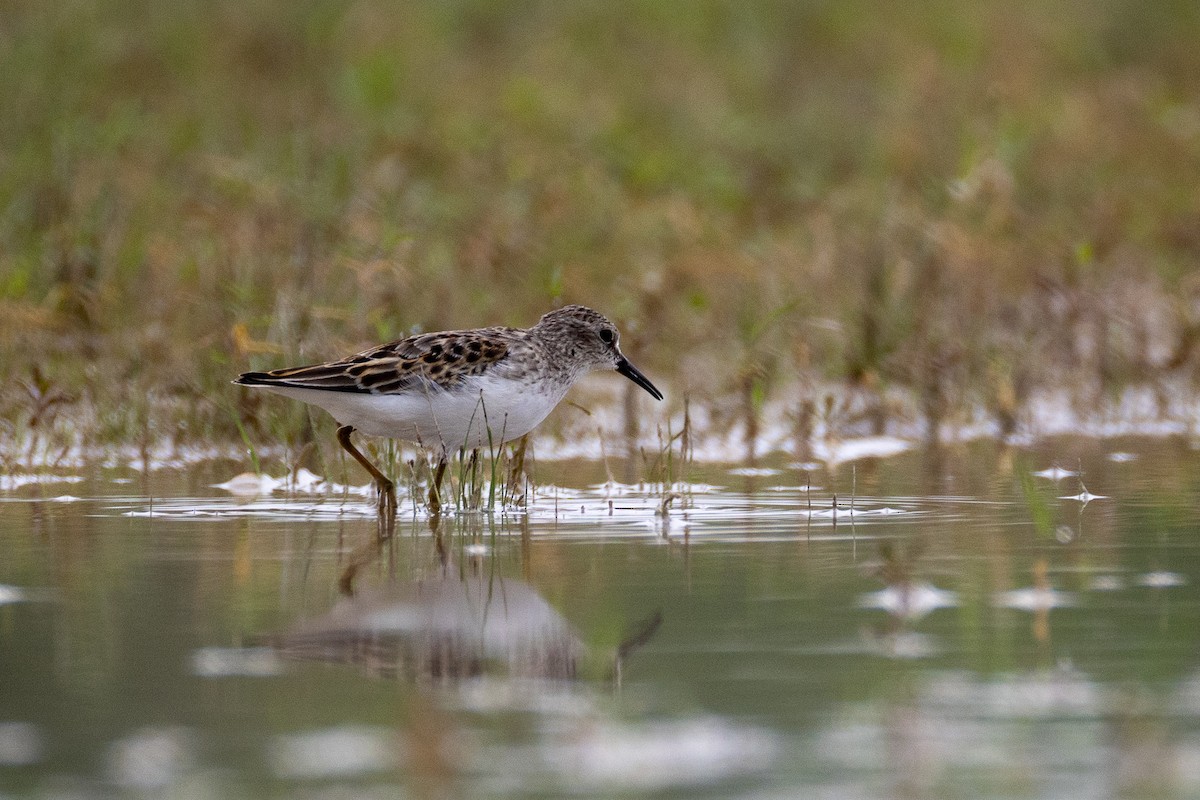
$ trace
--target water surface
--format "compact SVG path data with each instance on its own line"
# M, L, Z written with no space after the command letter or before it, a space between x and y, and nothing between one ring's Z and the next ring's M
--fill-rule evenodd
M363 499L281 493L250 499L212 488L240 469L230 463L148 475L116 469L77 473L78 482L7 482L0 498L0 797L932 797L1200 797L1200 542L1196 498L1200 459L1181 441L1059 441L1022 451L989 444L805 471L780 460L755 468L696 466L664 515L662 488L613 485L601 465L540 463L536 475L543 484L527 512L447 515L436 524L407 505L385 543Z

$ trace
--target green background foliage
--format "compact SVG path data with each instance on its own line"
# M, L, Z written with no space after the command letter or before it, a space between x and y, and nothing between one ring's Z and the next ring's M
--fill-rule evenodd
M792 378L914 390L930 419L979 403L1006 420L1037 387L1065 384L1100 392L1193 369L1200 289L1193 275L1200 251L1200 11L1194 2L1106 0L1044 3L614 2L31 2L0 5L0 362L5 420L27 426L38 388L55 387L95 417L76 416L87 437L116 440L160 430L238 441L227 380L240 370L322 359L417 329L530 323L556 303L586 302L620 322L630 354L675 391L702 400L744 392L756 402ZM285 424L295 431L307 418L295 411Z

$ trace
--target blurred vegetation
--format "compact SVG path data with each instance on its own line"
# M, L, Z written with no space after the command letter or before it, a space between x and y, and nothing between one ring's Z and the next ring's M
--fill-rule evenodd
M300 438L312 423L298 404L259 406L226 383L241 370L323 359L414 330L501 323L527 326L556 303L584 301L623 325L631 355L680 402L685 395L736 416L789 387L840 385L881 398L892 387L910 391L928 421L983 407L1008 429L1038 388L1067 386L1091 404L1130 384L1194 378L1200 334L1200 6L1190 0L895 4L862 2L498 2L137 2L2 0L0 35L0 409L9 432L34 429L68 408L82 440L135 442L155 437L239 441L238 420Z

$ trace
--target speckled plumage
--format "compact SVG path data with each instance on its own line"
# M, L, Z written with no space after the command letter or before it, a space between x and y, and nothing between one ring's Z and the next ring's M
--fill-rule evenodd
M584 306L568 306L549 313L530 329L495 327L414 335L328 363L240 375L234 383L271 390L325 408L342 424L369 434L407 440L449 451L499 444L527 434L559 403L573 383L589 371L605 368L618 370L659 400L663 395L620 353L616 328L602 315Z

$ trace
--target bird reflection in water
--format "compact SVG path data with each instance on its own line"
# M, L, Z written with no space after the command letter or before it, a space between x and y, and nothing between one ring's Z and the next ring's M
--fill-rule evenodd
M439 519L429 520L436 554L435 568L421 578L391 581L360 589L356 585L360 570L390 553L390 531L351 556L338 584L343 596L328 612L299 623L289 630L262 638L286 659L356 664L370 675L450 682L487 675L560 680L607 673L610 678L619 679L621 659L651 638L662 621L658 612L635 625L614 652L594 653L575 628L528 583L483 569L479 559L469 559L462 567L449 556Z

